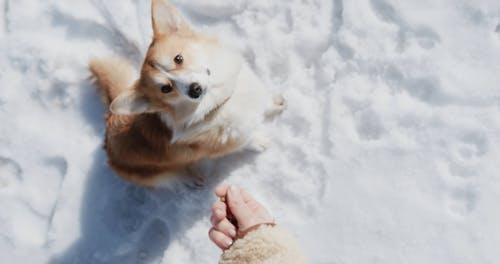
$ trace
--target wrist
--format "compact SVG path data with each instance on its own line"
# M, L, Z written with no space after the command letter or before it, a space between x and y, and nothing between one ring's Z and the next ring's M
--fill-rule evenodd
M262 226L269 226L273 227L277 225L276 224L274 221L270 222L259 223L243 229L239 229L237 233L237 239L242 238L247 234L261 227Z

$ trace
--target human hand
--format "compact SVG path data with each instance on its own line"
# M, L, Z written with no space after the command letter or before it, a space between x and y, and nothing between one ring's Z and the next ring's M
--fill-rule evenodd
M212 211L211 222L213 226L209 232L210 239L220 248L224 250L230 247L238 234L243 233L249 229L260 224L272 223L273 219L264 207L259 203L246 191L244 189L224 184L219 186L215 190L215 194L219 197L227 197L225 202L219 201L215 202L212 207ZM237 226L233 225L228 218L228 208L237 222Z

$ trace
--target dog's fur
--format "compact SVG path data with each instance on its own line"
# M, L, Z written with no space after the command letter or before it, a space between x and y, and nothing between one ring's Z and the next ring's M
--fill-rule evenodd
M96 59L91 61L89 67L95 79L104 103L112 111L106 115L106 132L105 147L111 168L120 176L134 183L146 186L159 186L166 177L177 174L197 175L189 167L200 159L218 157L242 148L249 148L260 152L269 144L269 140L262 132L261 126L265 120L281 112L285 106L283 98L279 96L272 97L239 54L227 48L215 39L194 32L173 7L165 0L152 0L152 17L154 37L146 56L138 80L134 69L124 58ZM194 82L200 83L204 93L200 98L194 99L188 96L188 86ZM162 94L161 87L165 85L171 85L173 91ZM180 53L184 59L182 64L175 63L174 59Z

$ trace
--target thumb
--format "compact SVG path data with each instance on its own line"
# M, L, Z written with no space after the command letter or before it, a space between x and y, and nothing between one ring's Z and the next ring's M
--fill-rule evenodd
M231 186L227 195L228 199L228 205L231 212L238 222L239 228L245 228L247 222L251 220L252 214L251 210L249 208L246 204L239 188L235 186Z

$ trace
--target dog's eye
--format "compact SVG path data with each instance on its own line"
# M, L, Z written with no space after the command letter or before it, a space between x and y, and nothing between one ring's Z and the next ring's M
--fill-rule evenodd
M183 63L183 56L179 54L180 55L176 55L174 59L174 62L179 65Z
M161 88L161 92L164 93L168 93L172 91L173 89L173 87L169 84L165 84L167 85L163 85Z

